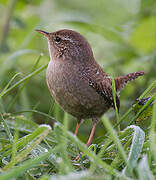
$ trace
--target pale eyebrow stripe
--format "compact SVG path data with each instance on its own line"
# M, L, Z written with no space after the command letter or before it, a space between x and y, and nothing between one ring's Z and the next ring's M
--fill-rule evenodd
M73 40L72 39L68 37L64 37L64 40L70 40L68 41L73 42Z

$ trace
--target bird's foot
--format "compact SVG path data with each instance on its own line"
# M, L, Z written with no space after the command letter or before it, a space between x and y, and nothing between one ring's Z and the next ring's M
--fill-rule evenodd
M80 157L85 153L81 152L79 155L78 154L74 160L77 161L81 158Z

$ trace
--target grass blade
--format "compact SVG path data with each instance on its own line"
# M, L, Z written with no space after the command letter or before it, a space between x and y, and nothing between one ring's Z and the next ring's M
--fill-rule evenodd
M119 121L114 127L114 128L118 126L121 122L125 120L129 114L133 111L136 105L134 105L136 104L132 105L132 107L121 117ZM155 87L156 87L156 81L154 81L141 95L138 99L142 99L143 98ZM143 109L141 109L136 116L135 119L133 119L134 122L136 118L137 120L137 118L140 112L141 114L142 110ZM131 120L130 124L132 122ZM152 100L151 101L152 103ZM144 109L144 106L143 107Z
M135 121L147 107L156 99L156 94L155 94L151 97L152 98L148 100L147 103L144 104L144 105L139 111L132 119L129 123L128 125L132 124L134 121L135 123Z
M11 162L6 165L3 169L4 171L10 168L19 162L31 152L33 148L34 148L42 141L45 136L48 136L46 135L50 132L51 128L50 126L46 125L40 125L37 130L38 131L40 131L39 137L36 141L32 143L21 152L19 153L18 154L15 158L11 160Z
M10 103L7 110L9 111L13 106L15 103L17 99L21 93L22 92L29 81L31 79L29 79L23 83L22 88L21 86L18 92L11 102ZM32 72L36 70L37 66L39 63L42 56L42 54L38 56L40 57L37 58L37 60L32 69ZM6 87L5 91L7 89Z
M116 92L115 81L112 77L112 90L114 103L115 111L117 122L118 123L119 123L119 116L116 102ZM118 128L118 133L120 130L120 124L118 124L117 128Z
M3 116L0 112L0 119L1 119L4 126L4 130L5 129L7 136L8 134L9 140L11 143L13 141L13 137L9 128L4 118L3 117Z
M156 100L153 106L153 110L152 117L151 127L149 135L150 143L150 150L152 155L153 155L155 161L156 163L156 135L155 131L156 127Z
M124 170L123 169L123 173L127 176L130 176L131 175L134 168L141 153L144 142L145 136L145 134L141 128L137 126L132 125L128 127L127 126L127 130L128 128L132 128L134 131L133 135L132 144L130 148L130 150L128 158L129 166L126 166Z
M35 140L38 136L41 136L39 135L43 132L44 128L39 128L37 125L35 131L32 132L32 133L25 136L19 139L17 143L16 142L16 146L17 150L21 149L28 145L28 143L30 143ZM11 153L11 149L12 145L11 144L7 144L7 145L3 147L0 149L0 153L4 152L2 153L5 153L2 155L6 156Z
M1 96L1 97L5 95L18 86L32 77L39 73L43 70L47 68L48 64L47 64L45 65L44 65L34 71L22 79L17 82L5 91Z
M35 54L39 53L35 50L29 49L21 49L17 51L12 54L5 60L1 66L0 76L2 76L10 69L16 64L17 58L23 55L28 54Z
M99 166L103 167L106 171L113 175L117 177L120 177L121 179L122 175L117 170L113 168L109 165L103 161L96 155L90 150L86 147L86 145L79 140L78 139L76 136L69 132L65 130L64 129L63 125L62 127L58 122L57 125L58 126L62 129L60 130L64 130L64 131L69 139L75 144L77 145L80 150L86 154L87 154L88 157L92 159L97 166Z
M105 117L106 118L102 118L103 123L107 130L111 136L112 139L117 146L120 153L122 157L126 164L128 163L127 160L127 156L125 152L119 139L115 131L107 118Z
M148 163L147 156L143 156L143 157L139 163L137 170L138 171L139 179L140 180L154 180L154 177L151 171L150 170Z
M41 155L36 158L29 160L23 163L18 166L15 167L11 169L6 172L1 173L0 175L0 179L3 180L9 180L17 177L24 173L26 171L34 167L42 161L49 157L52 154L58 150L59 146L55 147L54 149L50 149L49 152L47 152Z
M22 73L18 73L14 75L5 87L0 94L0 99L4 94L5 92L12 82L17 76L21 74Z

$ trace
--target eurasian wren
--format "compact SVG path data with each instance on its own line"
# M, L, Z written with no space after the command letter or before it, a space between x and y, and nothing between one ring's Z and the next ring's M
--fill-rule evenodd
M75 132L75 136L77 134L80 123L85 119L92 118L93 124L92 130L90 136L86 145L88 146L91 144L95 129L100 117L110 108L114 106L112 91L112 80L103 70L95 60L93 54L92 50L87 40L80 34L76 32L71 30L65 29L50 33L40 30L36 30L48 38L49 51L50 55L50 61L46 73L46 79L49 90L52 96L62 109L77 118L78 122ZM133 80L139 76L142 76L145 72L141 71L128 74L129 75L122 76L115 78L116 88L116 92L119 93L120 91L128 82ZM119 111L120 103L119 98L117 93L116 100L118 109Z

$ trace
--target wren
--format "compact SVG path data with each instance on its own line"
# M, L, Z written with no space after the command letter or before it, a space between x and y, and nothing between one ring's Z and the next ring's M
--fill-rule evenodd
M112 78L106 74L96 61L95 61L92 50L88 42L82 35L77 32L65 29L50 33L40 30L35 30L47 37L48 41L50 60L46 73L46 79L49 90L56 103L58 103L62 109L76 118L77 118L77 126L75 132L76 136L80 125L85 119L92 118L93 125L88 141L86 145L89 146L92 142L96 126L100 118L109 108L114 107L114 104L112 92ZM119 97L118 95L120 91L128 82L133 80L140 76L144 75L144 71L127 74L129 75L122 76L115 78L116 92L116 104L119 111L120 105Z

